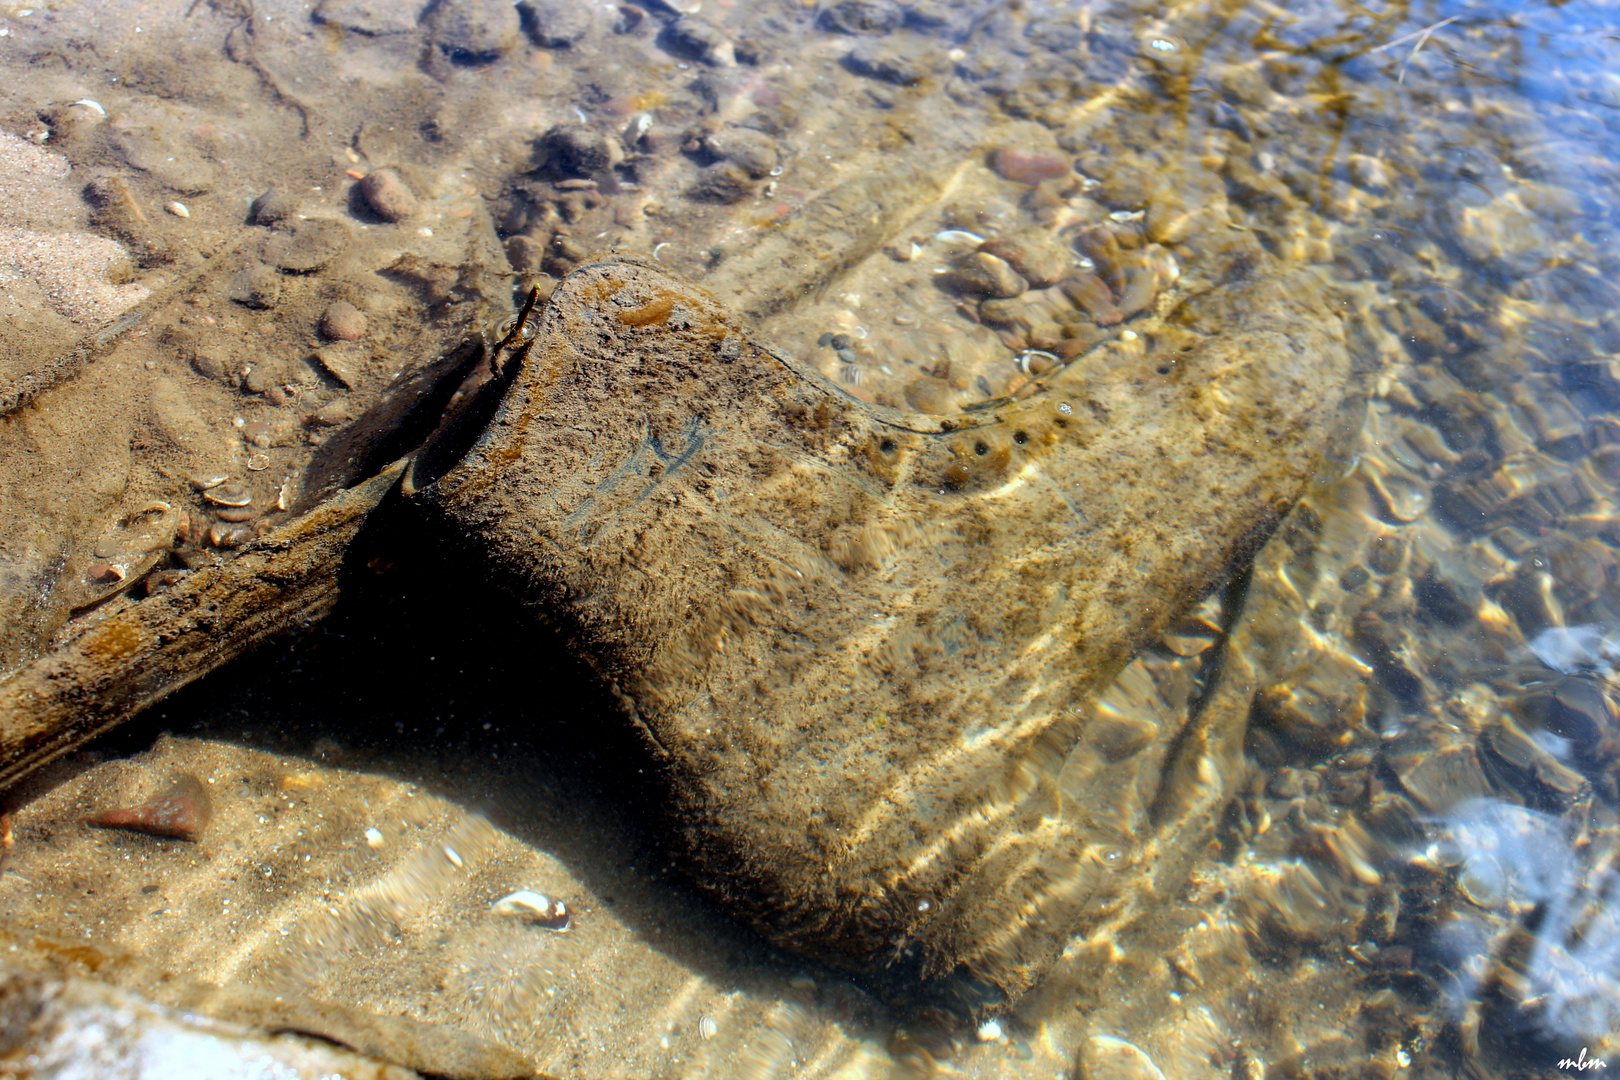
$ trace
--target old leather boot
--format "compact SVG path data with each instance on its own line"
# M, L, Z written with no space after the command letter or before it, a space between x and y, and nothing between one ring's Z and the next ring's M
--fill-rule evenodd
M579 267L554 293L519 372L514 361L458 436L455 425L419 457L406 489L435 508L594 662L661 763L687 856L699 881L774 942L869 977L898 971L940 987L1016 997L1054 960L1069 936L1113 912L1155 865L1204 843L1228 772L1175 757L1200 742L1165 730L1137 738L1094 720L1086 698L1268 535L1301 490L1349 394L1349 363L1338 324L1303 273L1260 272L1186 301L1144 341L1097 349L1030 399L952 418L906 414L860 403L753 335L717 299L654 262L612 253ZM1164 784L1170 775L1205 791L1194 814Z

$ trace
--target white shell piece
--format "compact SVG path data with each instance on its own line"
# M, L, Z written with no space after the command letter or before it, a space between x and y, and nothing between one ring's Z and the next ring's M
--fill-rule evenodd
M558 931L568 930L572 919L564 902L530 890L518 890L498 901L491 907L494 913L510 917Z
M697 1026L698 1033L703 1040L712 1040L718 1034L718 1026L715 1020L706 1014L699 1018Z

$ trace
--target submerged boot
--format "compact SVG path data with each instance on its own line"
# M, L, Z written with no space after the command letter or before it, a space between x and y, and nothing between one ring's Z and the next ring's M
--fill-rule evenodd
M1298 496L1347 401L1350 367L1339 326L1302 273L1233 282L1187 301L1148 337L1093 351L1028 399L950 418L903 413L859 402L753 335L714 297L652 261L612 253L576 269L549 300L528 353L418 457L406 491L435 508L595 664L662 764L688 859L699 881L775 943L860 974L891 974L1013 998L1176 844L1201 846L1230 772L1174 759L1177 731L1135 732L1091 711L1087 698L1266 537ZM1171 774L1214 791L1195 821L1165 813Z

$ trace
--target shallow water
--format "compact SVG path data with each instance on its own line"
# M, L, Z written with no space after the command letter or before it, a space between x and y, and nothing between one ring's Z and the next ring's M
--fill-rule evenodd
M131 341L53 395L133 447L117 482L83 482L83 467L12 473L7 514L90 535L152 497L215 513L184 481L201 470L296 482L285 516L356 474L376 435L347 434L510 296L609 245L653 254L754 318L764 335L862 400L944 417L1042 396L1066 364L1158 363L1182 300L1253 264L1309 269L1337 312L1368 401L1250 568L1190 610L1087 705L1092 724L1181 748L1212 730L1242 738L1190 761L1191 780L1098 769L1092 742L1056 770L1070 807L1117 800L1119 877L1141 887L1086 923L1033 991L961 1028L918 1010L892 981L854 978L771 949L676 870L640 749L581 666L470 568L383 515L362 536L342 606L327 622L227 667L58 769L13 816L16 839L0 882L16 922L129 947L192 978L260 986L444 1024L503 1043L556 1076L1552 1076L1619 1055L1620 716L1613 699L1620 612L1617 255L1620 29L1601 5L1287 5L872 4L703 5L709 29L681 33L663 6L534 5L516 26L502 5L448 5L429 18L355 3L276 7L13 6L1 13L7 132L71 160L65 210L13 200L7 266L19 298L88 329L109 309L69 303L50 284L103 269L42 272L19 245L97 234L125 245L134 268L113 275L159 291L223 245L268 181L297 192L310 219L362 221L346 255L280 273L271 304L235 274L144 344ZM80 818L147 797L173 772L211 784L213 820L197 843L88 830ZM428 235L396 240L343 174L395 164L416 192ZM1172 849L1157 828L1181 791L1220 795L1206 818L1176 823L1190 860L1151 882L1130 870ZM495 900L524 887L566 900L574 919L564 934L492 913ZM141 220L71 206L87 180L128 179ZM314 325L334 300L353 300L374 322L354 352ZM125 134L108 141L39 110L89 96ZM255 383L252 366L329 356ZM68 493L68 510L28 491L29 481Z

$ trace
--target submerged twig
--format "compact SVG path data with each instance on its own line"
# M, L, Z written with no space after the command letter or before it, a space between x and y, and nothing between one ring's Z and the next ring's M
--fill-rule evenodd
M1462 16L1454 15L1435 23L1369 50L1369 55L1387 50L1416 38L1416 43L1402 64L1397 79L1397 83L1403 83L1406 70L1419 51L1435 31L1457 20Z

